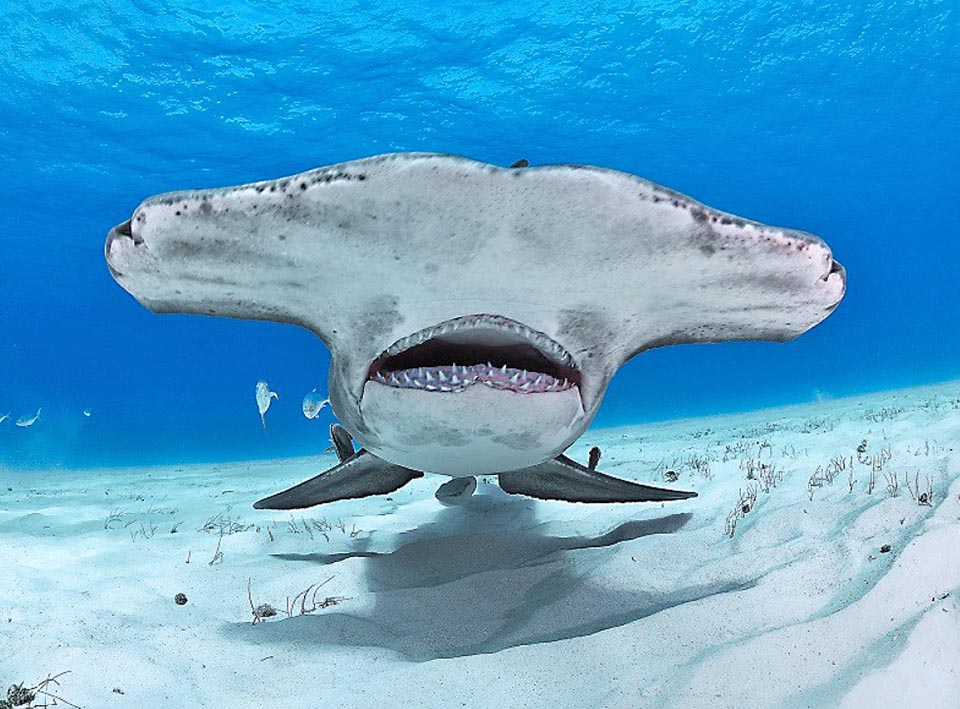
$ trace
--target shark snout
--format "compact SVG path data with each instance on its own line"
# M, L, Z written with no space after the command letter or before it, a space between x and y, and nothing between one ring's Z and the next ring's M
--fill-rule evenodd
M109 269L114 278L120 278L132 265L133 261L138 261L143 257L139 253L145 242L136 229L136 216L114 226L109 230L104 247L105 258Z
M846 270L840 263L831 257L829 271L822 277L822 281L829 290L831 294L828 298L828 304L825 310L829 313L833 311L839 304L845 295L846 289Z
M109 269L115 279L121 275L116 263L118 250L122 248L119 242L123 240L130 240L132 243L133 237L131 227L131 221L129 220L115 226L109 230L104 247L105 258Z

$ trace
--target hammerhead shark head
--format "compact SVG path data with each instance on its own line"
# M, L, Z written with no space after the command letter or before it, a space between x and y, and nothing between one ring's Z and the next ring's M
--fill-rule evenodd
M345 162L280 179L224 188L166 193L145 200L128 220L110 230L104 250L110 271L119 284L150 310L278 321L307 327L332 351L328 396L340 424L332 432L341 463L312 479L255 503L257 508L290 509L393 491L427 471L462 478L497 473L503 490L536 498L586 502L616 502L684 499L695 494L613 478L561 455L591 424L614 372L639 352L666 345L734 340L791 340L826 318L843 298L846 274L821 239L800 231L768 226L718 211L668 189L624 172L580 165L498 167L443 153L396 153ZM474 488L457 480L456 491Z

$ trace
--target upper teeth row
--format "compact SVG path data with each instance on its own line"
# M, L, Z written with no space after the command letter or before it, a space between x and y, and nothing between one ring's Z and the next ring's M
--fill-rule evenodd
M574 368L573 357L557 343L546 335L514 321L499 316L485 315L475 315L450 320L433 327L427 328L396 342L384 351L383 356L392 356L423 343L427 340L464 329L488 328L512 332L529 341L541 351L550 355L559 363Z

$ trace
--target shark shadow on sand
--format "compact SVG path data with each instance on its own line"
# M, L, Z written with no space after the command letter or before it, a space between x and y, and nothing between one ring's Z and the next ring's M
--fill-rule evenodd
M748 587L750 583L691 586L664 595L662 591L611 589L597 583L593 571L603 563L604 557L582 551L612 546L625 541L645 539L645 547L637 549L636 560L643 564L642 553L659 554L656 536L678 532L692 517L687 513L625 523L598 537L559 537L542 535L530 502L481 494L464 507L442 510L431 524L401 535L395 551L361 551L339 554L279 554L274 557L291 562L317 564L333 572L340 561L364 557L366 586L375 599L372 610L362 616L351 614L348 607L251 626L247 623L229 626L229 632L251 643L377 647L393 650L412 662L496 652L511 647L585 636L634 621L672 607L716 594Z

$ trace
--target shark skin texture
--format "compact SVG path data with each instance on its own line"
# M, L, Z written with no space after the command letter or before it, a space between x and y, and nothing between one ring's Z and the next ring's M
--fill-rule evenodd
M166 193L144 200L129 220L110 229L105 246L106 263L116 281L150 311L188 313L292 323L312 330L331 350L330 404L342 427L337 446L342 463L315 478L256 504L304 507L332 500L391 492L424 471L458 477L497 473L508 492L546 499L591 502L679 499L695 495L611 478L560 455L589 427L614 373L633 356L657 346L735 340L790 341L829 316L845 294L846 274L822 239L805 232L765 225L712 209L678 193L628 173L582 165L499 167L457 156L428 153L396 153L349 161L274 180L223 188Z

